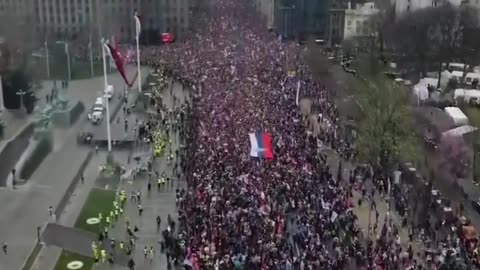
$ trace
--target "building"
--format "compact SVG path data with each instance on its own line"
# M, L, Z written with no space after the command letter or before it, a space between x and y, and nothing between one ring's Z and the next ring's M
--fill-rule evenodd
M17 7L23 3L32 3L32 9L24 9L28 17L34 18L37 32L44 35L52 34L59 38L71 38L80 33L88 32L90 34L107 37L115 36L118 40L127 42L133 40L135 33L135 25L133 17L135 11L139 11L142 21L142 34L149 35L156 33L158 38L162 32L171 32L177 37L183 37L190 27L191 7L191 0L152 0L146 1L138 0L24 0L0 0L0 13L3 2L15 2Z
M344 39L356 38L365 37L370 37L375 34L376 30L374 24L373 18L379 11L375 6L374 2L368 2L364 4L357 4L353 10L349 2L347 10L345 12Z
M417 10L426 8L431 7L436 7L444 3L449 3L455 6L459 6L465 2L469 2L473 4L476 3L477 7L480 6L480 0L469 0L465 1L461 0L395 0L395 13L397 17L401 16L409 12L412 12Z
M298 40L303 40L308 36L313 36L316 38L323 38L327 35L328 15L328 10L331 0L287 0L282 3L279 0L275 1L274 14L274 28L277 33L287 38L295 38Z
M276 0L256 0L255 3L256 8L259 13L265 18L266 24L267 29L272 29L274 28L275 14L275 4Z

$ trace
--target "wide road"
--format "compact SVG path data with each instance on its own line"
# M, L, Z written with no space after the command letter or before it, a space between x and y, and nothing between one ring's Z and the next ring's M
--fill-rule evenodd
M86 122L86 111L76 125L68 130L60 129L55 130L55 145L54 152L50 154L33 175L27 184L20 186L15 190L10 188L0 189L0 217L0 242L8 242L8 255L2 255L0 262L0 269L16 270L21 268L35 245L38 226L43 226L49 219L48 207L53 205L54 209L64 194L79 167L83 157L87 154L88 148L77 147L76 136ZM103 89L103 77L98 77L93 79L74 81L70 83L69 94L72 100L81 100L88 106L93 103L99 89ZM111 74L108 81L118 89L123 89L123 83L119 74Z

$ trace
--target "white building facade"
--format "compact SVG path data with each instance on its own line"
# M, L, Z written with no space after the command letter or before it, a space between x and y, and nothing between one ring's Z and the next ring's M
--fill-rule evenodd
M375 33L376 30L373 23L373 17L380 11L375 7L374 2L369 2L357 5L355 8L351 8L350 2L345 12L344 39L362 37L368 37Z
M106 37L115 36L121 39L133 38L135 33L134 14L137 10L142 18L142 30L154 30L160 33L169 32L177 36L183 36L190 28L192 0L0 0L0 16L4 17L9 16L10 20L23 21L23 18L30 19L36 31L44 35L49 33L71 35L84 31L89 32L93 31Z

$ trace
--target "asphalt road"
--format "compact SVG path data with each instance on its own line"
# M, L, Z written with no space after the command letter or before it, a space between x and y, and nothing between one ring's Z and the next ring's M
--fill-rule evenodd
M37 238L37 226L42 226L49 221L48 206L56 207L72 180L82 161L82 157L86 155L89 149L78 147L76 141L76 136L85 123L86 115L85 113L79 122L69 130L59 129L55 130L55 143L54 152L47 157L30 179L28 183L16 189L6 188L0 190L0 203L2 207L0 211L0 242L8 242L9 255L1 255L0 264L0 269L21 269L34 246ZM71 82L69 93L72 100L82 100L86 105L93 103L96 95L96 89L103 87L103 77L98 77L93 79L76 81ZM117 87L121 87L123 83L119 74L109 75L109 81Z

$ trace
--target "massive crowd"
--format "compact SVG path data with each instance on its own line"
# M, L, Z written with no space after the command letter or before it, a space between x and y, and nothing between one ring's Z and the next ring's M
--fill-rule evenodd
M412 259L412 249L402 250L388 222L384 222L376 241L365 244L356 225L356 217L351 210L353 185L330 174L326 159L318 150L318 141L335 149L350 150L338 137L337 112L325 88L314 81L310 72L302 60L302 47L293 43L283 42L273 33L266 30L257 15L245 1L211 0L209 4L209 14L203 17L204 31L197 32L195 37L182 43L143 50L142 61L171 74L194 89L193 103L188 117L191 127L185 131L187 160L181 163L188 188L179 211L179 231L186 239L187 260L194 269L301 269L406 269L422 269ZM306 131L303 118L296 104L296 91L300 84L302 96L307 95L313 99L315 108L322 116L320 121L329 123L314 136ZM251 157L248 134L253 132L268 132L273 136L274 160L261 160Z

